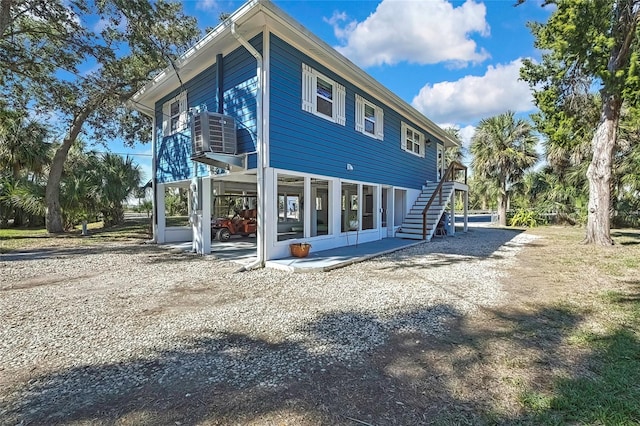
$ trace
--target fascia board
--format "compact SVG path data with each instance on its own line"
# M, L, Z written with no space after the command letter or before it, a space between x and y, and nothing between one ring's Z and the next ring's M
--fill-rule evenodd
M209 66L213 65L214 61L210 63L211 55L204 55L216 45L218 53L227 54L240 45L231 34L229 22L234 21L240 27L243 23L248 21L260 11L259 6L262 0L251 0L236 11L226 20L219 24L204 37L197 42L175 61L176 68L186 71L180 76L186 81ZM155 108L156 101L180 86L179 80L173 67L168 66L143 87L134 94L129 102L134 108L144 112ZM259 28L263 25L258 24L242 30L253 30L249 35L249 31L242 35L252 37L259 32Z
M261 1L262 10L268 15L267 23L270 30L313 58L340 75L344 76L353 84L380 101L388 104L393 107L399 112L442 140L447 147L460 145L449 136L446 132L427 117L380 83L348 59L303 26L270 1Z
M403 100L325 42L312 33L269 0L252 0L246 3L226 20L218 25L177 60L175 65L179 68L186 68L201 58L209 60L210 56L203 56L208 50L228 37L233 38L230 33L230 22L235 22L241 30L256 32L265 27L327 67L344 76L352 83L365 92L396 109L400 113L442 140L447 147L459 145L444 130ZM142 104L141 113L155 108L155 101L180 86L179 81L172 67L167 67L132 97L132 105ZM248 28L241 26L260 12L265 15L257 24ZM183 76L187 79L198 70L206 68L206 63L197 68L193 68ZM238 47L239 43L234 39L230 46ZM243 36L248 37L246 32Z

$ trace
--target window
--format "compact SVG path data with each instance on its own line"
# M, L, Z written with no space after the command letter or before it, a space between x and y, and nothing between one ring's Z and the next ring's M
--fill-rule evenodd
M356 94L356 122L355 129L357 131L380 140L384 140L383 126L383 109L366 100L360 96Z
M344 87L325 76L319 73L314 69L305 64L302 64L302 109L318 116L342 125L346 123L345 105L346 91Z
M181 92L179 95L163 104L163 133L165 137L185 130L187 125L187 96L186 92Z
M282 241L294 238L300 238L304 236L303 198L304 186L304 178L290 175L278 174L277 180L278 206L277 241Z
M401 144L402 149L413 154L421 157L425 157L424 146L424 135L413 128L402 122L401 131L402 136L401 140Z

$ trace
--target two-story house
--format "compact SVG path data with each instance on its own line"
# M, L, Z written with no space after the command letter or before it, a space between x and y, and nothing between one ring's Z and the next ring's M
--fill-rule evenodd
M445 173L444 148L457 144L442 129L267 0L251 0L236 11L133 97L130 105L153 118L154 239L159 243L192 239L196 252L210 253L212 237L229 238L210 231L211 219L235 211L243 218L255 218L258 263L289 256L290 240L311 242L314 251L393 237L420 238L429 238L455 188L466 192L466 184L444 185L444 198L432 203L435 211L423 216L422 210ZM169 227L165 219L165 188L182 186L191 193L191 228Z

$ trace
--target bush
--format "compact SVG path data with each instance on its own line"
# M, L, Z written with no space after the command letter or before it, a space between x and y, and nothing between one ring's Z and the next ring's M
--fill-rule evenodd
M513 215L510 220L510 226L523 227L535 227L542 224L547 223L543 216L539 215L541 214L535 210L531 209L518 209Z

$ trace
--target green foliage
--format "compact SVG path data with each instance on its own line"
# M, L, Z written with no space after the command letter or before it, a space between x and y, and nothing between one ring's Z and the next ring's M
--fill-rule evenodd
M519 227L526 227L531 228L546 223L546 219L537 211L533 209L518 209L512 216L510 219L510 226Z
M188 214L188 197L187 192L181 188L178 188L174 190L168 190L165 196L165 205L166 211L169 216L184 216Z
M640 40L637 26L640 19L640 5L637 0L555 0L549 2L556 7L546 24L531 23L530 27L535 38L535 47L544 52L541 61L525 60L520 76L532 87L535 102L540 111L532 117L538 131L545 136L547 162L560 179L554 189L563 188L562 192L572 192L577 172L583 173L591 188L594 199L586 201L592 206L587 212L587 240L601 244L610 243L608 224L609 212L629 191L637 197L637 190L620 184L623 177L637 175L638 163L627 162L628 170L622 172L620 165L626 155L620 155L632 146L619 143L624 134L625 122L637 122L640 95ZM617 141L615 132L606 130L619 128ZM610 182L609 173L614 173Z
M101 210L105 226L109 226L120 223L124 221L124 210L122 202L139 187L141 178L141 172L139 167L134 163L132 158L128 157L124 158L118 155L112 154L105 154L102 159L101 163L100 172L103 180L110 183L103 186L100 195Z
M62 232L62 224L59 199L62 190L60 186L67 153L80 134L88 134L97 141L119 137L129 144L150 141L151 119L127 107L125 103L160 71L169 65L199 37L195 18L183 15L181 3L163 0L100 0L96 1L76 0L23 0L0 2L0 52L0 91L16 110L30 108L49 114L55 111L60 133L65 135L57 150L49 169L46 194L47 212L47 227L50 232ZM91 63L92 70L81 75L76 71L80 63ZM85 23L94 21L97 16L101 25L90 28Z
M502 225L506 225L505 221L507 200L527 169L533 166L538 160L535 148L537 141L531 126L527 121L515 118L513 112L508 112L504 114L481 120L472 139L471 146L473 175L496 192Z
M533 424L573 424L632 425L637 424L640 417L640 356L640 300L636 294L608 292L605 296L605 303L604 309L613 313L609 318L622 317L619 321L609 320L611 329L598 332L576 332L568 341L591 351L592 355L587 365L591 370L590 374L575 378L569 377L557 379L552 393L546 396L526 389L520 398L524 406L531 413L530 419Z
M147 214L147 217L149 217L153 207L152 201L148 200L143 200L137 207L136 205L135 211L139 213L143 212Z

